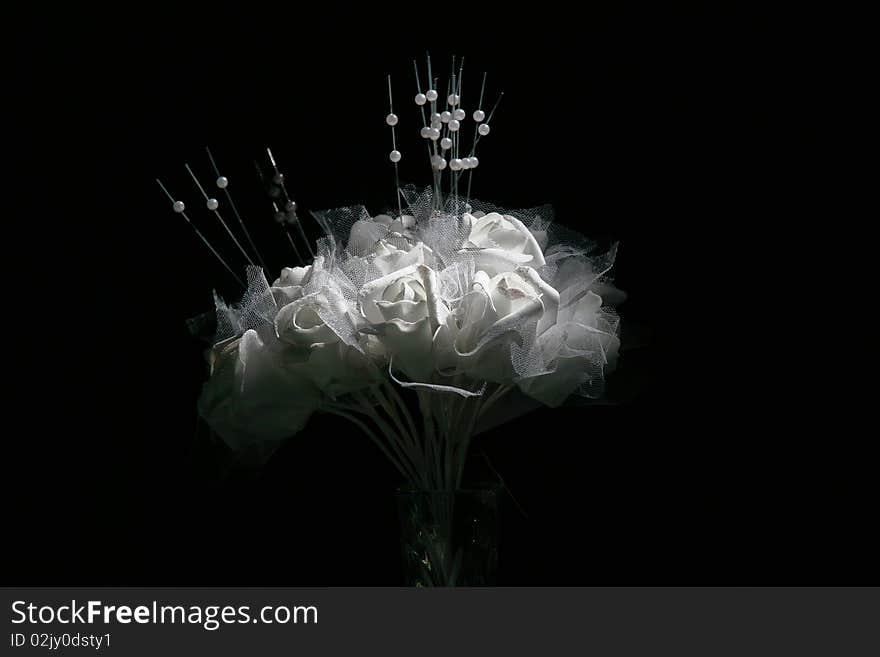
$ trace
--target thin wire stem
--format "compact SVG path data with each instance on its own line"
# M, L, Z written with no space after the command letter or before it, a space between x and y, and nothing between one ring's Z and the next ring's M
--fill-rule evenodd
M264 270L268 269L264 260L249 232L233 200L230 192L228 186L223 188L227 200L252 249L253 249ZM219 169L208 147L206 147L207 154L218 180L221 176Z
M397 469L411 484L416 485L417 479L396 459L378 436L363 422L358 418L350 413L346 407L331 405L327 405L324 410L329 413L345 418L360 428L379 448Z
M197 235L205 245L241 286L245 288L247 287L244 283L234 271L227 263L196 226L192 222L184 211L179 212L186 221L193 229ZM162 190L172 203L175 204L175 199L159 179L155 179Z
M411 432L407 432L399 413L392 398L383 396L380 386L372 389L373 393L388 416L392 418L396 425L400 433L401 438L408 441L410 450L411 459L416 466L416 469L424 479L427 470L426 463L426 459L423 448L418 439L418 433L414 430L414 426L410 423ZM405 412L405 406L401 406L401 407Z
M412 447L413 445L412 436L408 433L399 415L391 404L382 394L378 388L374 388L372 391L375 398L378 403L392 421L397 429L399 437L403 439L408 439Z
M293 238L286 224L284 227L284 231L296 255L298 262L305 262L297 247Z
M414 421L405 402L401 397L392 384L386 382L384 385L390 396L397 404L401 409L413 436L418 436L418 432Z
M220 214L218 210L212 210L229 236L250 265L254 266L254 264L249 255L241 245L236 237ZM212 200L207 194L195 175L189 165L185 163L185 167L196 185L204 197L206 201Z
M369 400L360 393L353 393L351 397L357 401L361 407L381 429L400 458L402 463L406 464L410 469L413 481L417 481L420 478L415 474L417 470L414 464L413 456L405 447L402 439L382 417L377 413Z
M270 148L268 146L266 149L270 162L275 173L275 178L274 182L279 186L283 194L285 203L285 211L287 211L287 206L292 203L292 199L288 193L286 187L283 174L280 172ZM295 209L292 210L295 222L311 256L314 260L315 253L301 223L296 216Z
M489 115L484 122L485 124L489 124L504 94L505 93L501 92L492 109ZM475 154L476 147L482 137L478 132L475 138L471 151L471 156ZM468 202L470 199L471 185L472 177L469 175L468 181L467 196Z
M472 179L475 170L472 168L468 170L468 178L466 196L465 204L469 204L470 200ZM477 109L478 110L482 111L482 105L484 96L487 77L487 72L484 72ZM479 127L482 122L475 122L474 135L470 156L474 156L476 145L479 140Z
M398 163L393 161L395 181L395 196L397 200L399 213L398 217L402 217L401 191L400 189ZM389 113L393 115L393 99L390 73L387 77L389 101ZM392 124L391 128L393 152L397 150L396 139L396 126Z

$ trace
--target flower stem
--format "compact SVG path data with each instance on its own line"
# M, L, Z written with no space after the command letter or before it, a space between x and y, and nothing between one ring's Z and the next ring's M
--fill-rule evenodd
M360 428L373 441L404 477L411 482L411 484L416 485L418 480L413 471L404 466L404 462L398 460L372 430L367 425L354 415L336 406L328 406L324 409L330 413L345 418Z

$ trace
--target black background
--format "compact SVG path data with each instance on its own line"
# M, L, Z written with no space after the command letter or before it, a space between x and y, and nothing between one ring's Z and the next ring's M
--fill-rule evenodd
M258 473L234 466L197 430L195 402L206 373L200 344L189 336L184 320L211 308L211 288L232 294L234 286L159 192L156 176L188 203L193 219L213 230L182 164L188 161L205 183L214 180L203 147L210 144L273 269L289 259L250 163L271 145L301 207L315 209L362 203L376 213L393 201L385 76L393 76L405 181L425 183L428 169L418 156L411 61L429 49L444 74L451 54L465 57L465 97L475 95L482 70L488 71L488 97L505 92L475 179L475 196L512 208L552 203L559 222L594 237L621 241L615 280L626 291L624 341L642 343L624 354L608 389L614 405L538 411L482 437L480 443L527 513L508 503L503 525L501 584L876 584L876 488L869 430L850 410L867 407L867 389L841 366L837 328L846 299L821 297L814 281L839 263L833 230L813 264L787 279L786 251L801 248L794 231L809 219L793 202L816 207L805 171L819 146L818 127L785 103L824 65L822 38L805 37L794 21L686 7L602 15L579 7L473 3L415 11L412 5L217 5L205 9L112 5L99 12L18 17L10 138L24 146L22 156L8 159L21 210L4 220L10 277L7 327L11 418L9 433L5 579L14 584L167 585L393 585L401 582L393 492L396 474L371 445L347 426L318 416Z

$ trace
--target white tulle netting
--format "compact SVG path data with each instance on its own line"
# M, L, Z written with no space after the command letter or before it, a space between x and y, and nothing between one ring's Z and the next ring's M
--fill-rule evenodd
M269 339L312 348L329 340L362 356L377 371L404 386L428 388L439 393L479 394L485 382L514 385L545 404L556 405L573 393L593 398L602 396L605 374L614 367L618 348L619 319L614 307L623 297L609 278L616 254L616 244L604 250L580 234L555 224L550 206L518 210L503 209L481 201L450 198L439 208L431 189L402 188L403 214L371 216L362 205L312 213L325 235L317 241L316 256L307 267L287 270L271 284L259 267L248 268L246 293L238 303L228 304L215 295L217 328L213 343L222 344L251 330ZM426 331L425 341L410 337ZM425 315L426 328L416 328Z

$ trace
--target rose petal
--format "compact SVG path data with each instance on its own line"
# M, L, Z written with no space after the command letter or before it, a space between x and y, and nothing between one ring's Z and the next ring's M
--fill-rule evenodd
M434 365L430 357L433 335L429 318L425 318L415 323L410 323L399 320L392 320L384 325L384 334L381 339L383 343L393 357L395 368L405 373L411 381L425 382L429 381L433 373Z
M384 320L389 321L397 319L408 322L416 322L427 317L428 312L426 300L419 301L404 300L395 302L377 301L376 305L381 313Z
M316 293L294 301L279 310L274 322L276 333L279 340L294 345L307 346L322 343L338 341L339 337L332 328L326 325L319 315L321 303L326 304L326 298Z

